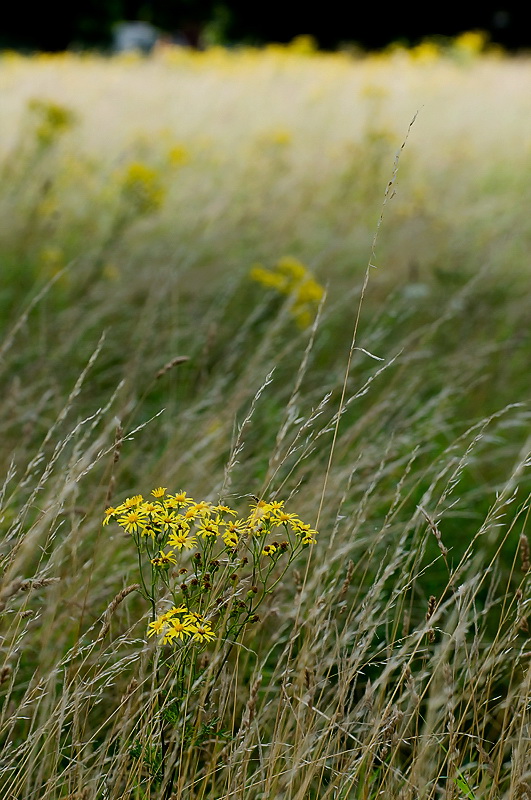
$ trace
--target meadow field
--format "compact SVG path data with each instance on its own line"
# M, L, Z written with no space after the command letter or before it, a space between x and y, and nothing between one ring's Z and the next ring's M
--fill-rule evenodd
M73 54L0 57L0 324L1 434L0 525L0 799L14 800L531 800L530 548L527 529L531 498L530 362L531 358L531 57L504 55L472 32L452 41L375 54L317 52L305 36L288 46L196 52L164 47L150 57Z

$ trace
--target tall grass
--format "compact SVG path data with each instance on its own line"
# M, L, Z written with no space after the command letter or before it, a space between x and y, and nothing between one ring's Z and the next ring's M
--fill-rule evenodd
M1 565L1 797L23 800L298 798L524 798L531 795L528 646L529 389L527 172L531 150L524 123L529 111L529 61L479 53L456 43L444 53L428 48L360 59L271 48L262 52L163 53L151 60L4 56L0 72L8 113L2 133L0 253L2 258L0 371L2 412ZM300 566L271 592L240 644L228 650L220 640L203 655L204 680L179 704L170 648L145 637L150 611L137 591L137 561L130 537L102 523L105 507L159 484L219 503L246 504L248 496L287 501L320 532ZM253 264L271 272L285 256L298 260L327 293L302 323L294 314L294 294L251 280ZM395 155L417 110L421 109L394 172Z

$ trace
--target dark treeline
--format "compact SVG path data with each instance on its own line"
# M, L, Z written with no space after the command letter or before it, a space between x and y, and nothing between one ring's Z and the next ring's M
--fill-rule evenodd
M86 47L105 48L111 44L113 27L120 20L145 20L167 34L194 44L200 40L202 31L209 27L220 42L227 44L247 43L286 42L301 34L312 34L322 48L333 49L347 43L354 43L366 49L381 48L394 41L413 44L428 36L453 36L466 30L480 29L489 33L492 40L510 49L531 47L531 5L523 3L484 3L473 10L464 3L427 4L423 7L411 4L396 4L384 9L378 4L347 3L343 0L330 0L312 8L279 0L270 0L266 3L242 0L147 0L79 0L64 6L59 12L54 4L11 4L4 9L0 26L0 46L30 50L60 51L70 47Z

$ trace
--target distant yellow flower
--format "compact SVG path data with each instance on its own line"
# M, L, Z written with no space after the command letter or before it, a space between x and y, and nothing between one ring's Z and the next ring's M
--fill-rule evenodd
M120 178L121 189L124 199L130 202L137 213L142 214L150 213L157 210L162 204L164 197L164 192L161 185L159 176L156 171L144 164L139 162L132 162L127 168Z
M285 146L290 144L292 140L293 136L292 132L286 128L277 128L270 131L267 137L272 144L279 146Z
M284 294L289 286L285 277L268 270L259 265L256 265L251 268L249 275L251 279L265 287L274 289Z
M299 281L304 279L307 275L307 270L304 264L296 258L290 256L286 256L278 260L276 267L277 270Z
M293 308L293 315L298 327L303 330L309 327L314 319L314 315L306 308L301 309Z
M180 166L186 164L189 160L190 156L188 150L182 145L176 144L169 150L168 155L168 159L173 166Z
M43 145L50 145L64 132L73 126L76 120L76 114L70 109L53 102L39 99L34 99L29 101L28 107L38 121L36 131L37 137Z
M42 248L39 253L39 261L44 274L51 277L56 275L65 265L65 256L62 248L55 246L48 246ZM55 210L54 208L47 209L44 204L38 209L43 216L53 214Z
M265 287L273 289L282 294L291 298L293 302L290 312L300 328L307 328L315 318L318 306L324 295L324 289L315 279L302 262L292 256L285 256L277 261L273 269L266 269L260 264L254 265L250 271L250 278Z
M311 303L313 302L318 303L322 298L324 294L324 288L311 278L298 285L296 293L297 301L299 303Z
M453 43L456 48L465 52L471 55L478 55L484 50L488 40L488 34L483 31L467 31L456 37Z
M318 53L318 44L316 40L312 35L304 34L300 34L293 39L287 46L290 51L299 55L308 56L314 55Z
M151 493L154 497L158 499L163 497L165 494L167 489L164 487L158 487L160 488L153 489Z

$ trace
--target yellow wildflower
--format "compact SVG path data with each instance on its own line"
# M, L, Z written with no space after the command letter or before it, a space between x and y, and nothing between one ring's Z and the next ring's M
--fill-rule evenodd
M193 499L187 497L186 492L181 491L173 495L167 495L166 504L167 507L177 509L184 505L190 505L194 503Z
M169 550L168 553L165 553L161 550L158 557L151 559L151 563L155 566L162 568L168 568L172 564L176 564L177 561L173 554L173 550Z
M200 613L196 612L188 612L185 616L184 621L194 625L196 625L204 622L204 617Z
M188 532L180 532L182 533L173 532L170 536L168 540L168 544L175 547L179 549L186 548L184 549L189 549L193 548L196 543L195 537L190 537Z
M311 528L309 524L306 524L299 521L297 524L293 524L292 526L296 534L303 537L302 541L305 544L313 543L315 541L314 537L318 534L317 530Z
M135 533L142 525L145 521L146 517L144 513L138 509L129 512L118 518L117 521L128 533Z
M142 503L143 499L142 495L136 495L126 499L122 504L118 506L116 510L120 512L133 508L138 505Z
M219 530L219 526L222 521L219 518L213 519L205 517L201 522L198 528L197 532L199 536L205 537L214 536L218 536L220 532Z
M236 511L235 511L229 507L224 505L217 505L212 508L220 514L227 514L235 516L236 515Z
M188 511L192 512L192 511L196 514L202 515L210 512L212 508L212 504L206 501L202 501L198 502L195 502L189 507Z
M148 636L158 635L164 632L166 625L166 620L164 620L162 616L156 620L148 625Z
M196 641L204 641L208 642L213 640L215 638L215 634L207 622L201 624L190 626L193 630L193 634L192 638Z
M187 609L184 605L178 608L174 606L158 618L161 620L167 621L171 619L178 614L181 614L187 612Z
M110 507L105 510L105 516L103 521L103 525L107 525L112 517L116 515L117 511L114 507Z
M166 632L162 643L168 643L176 639L183 640L186 636L190 636L195 633L194 626L176 619L172 619Z
M285 525L289 523L293 526L293 525L297 525L301 522L297 516L297 515L289 513L283 511L279 511L273 515L273 526L277 527L283 524Z
M173 531L178 527L179 523L179 516L174 513L170 511L165 512L161 513L155 515L155 523L163 528L163 530L168 530Z
M248 526L252 528L261 523L265 523L270 519L271 505L263 500L258 500L256 504L251 506L251 512L246 522Z
M143 512L147 514L154 514L160 512L164 510L162 506L152 502L149 501L142 503L140 507Z

